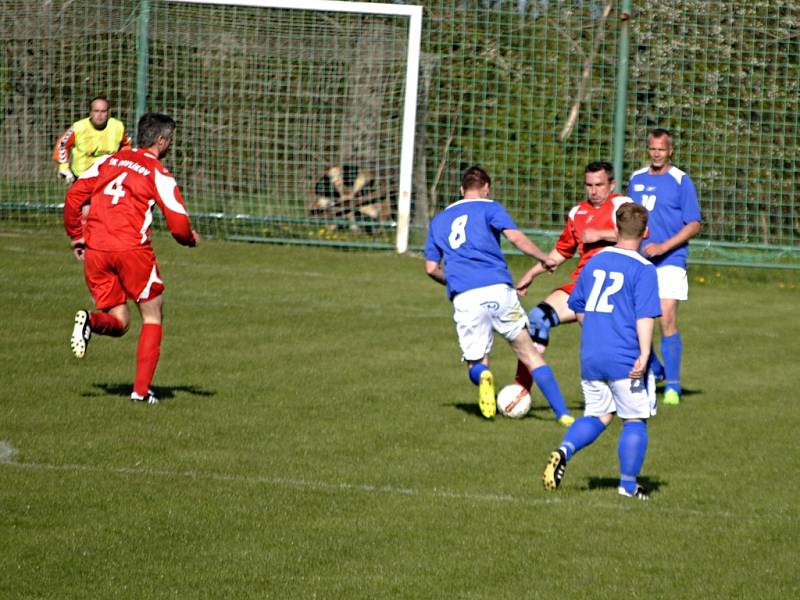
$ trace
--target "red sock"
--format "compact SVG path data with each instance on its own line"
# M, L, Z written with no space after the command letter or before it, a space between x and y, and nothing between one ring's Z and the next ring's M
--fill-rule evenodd
M533 381L531 373L524 364L524 363L518 360L517 368L517 372L515 378L515 382L517 383L529 391L530 391L533 383Z
M142 397L146 397L154 375L160 355L160 350L162 335L162 324L144 323L142 327L138 343L137 352L137 360L136 373L133 391Z
M125 329L123 325L118 319L107 313L99 312L92 312L90 315L90 323L93 334L104 335L115 337L120 337L125 333Z

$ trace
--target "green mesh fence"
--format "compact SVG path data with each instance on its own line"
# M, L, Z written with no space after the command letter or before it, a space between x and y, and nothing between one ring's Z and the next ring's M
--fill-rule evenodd
M691 175L697 186L706 226L691 247L691 261L800 267L800 216L795 199L800 162L798 127L800 67L800 5L794 0L634 2L630 20L622 21L623 0L424 1L413 185L411 247L420 247L429 217L455 199L461 170L471 163L483 163L494 177L493 191L521 225L545 245L561 230L566 211L583 197L582 170L587 162L614 157L615 141L623 147L622 183L646 161L646 131L657 126L672 130L675 142L674 162ZM167 157L202 233L232 238L393 247L408 19L400 17L149 1L147 108L170 113L180 121L174 153ZM57 223L64 191L57 181L51 156L56 137L72 122L87 115L89 98L102 93L112 100L112 112L133 130L136 108L137 36L141 5L138 0L0 1L0 35L4 47L0 67L0 227L21 222ZM615 127L620 56L625 26L630 34L624 126Z

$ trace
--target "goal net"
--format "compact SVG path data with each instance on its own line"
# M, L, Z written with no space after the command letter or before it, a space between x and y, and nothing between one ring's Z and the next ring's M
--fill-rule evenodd
M97 94L109 95L113 115L123 120L131 134L143 109L168 113L178 121L175 144L165 162L175 173L193 217L203 233L237 239L395 247L404 252L407 237L421 13L420 7L362 2L259 0L133 0L110 3L89 1L43 6L18 2L17 17L26 12L31 31L14 52L30 71L44 70L43 80L59 72L70 82L30 100L40 104L30 118L38 121L51 106L64 106L36 158L2 174L7 185L21 185L20 178L52 182L54 166L46 149L71 122L88 115L88 101ZM38 189L34 197L63 202L63 193L54 182L43 194ZM32 196L21 189L16 195L23 206ZM25 43L35 48L33 59L26 58ZM51 32L38 35L44 21ZM16 136L9 128L3 137Z

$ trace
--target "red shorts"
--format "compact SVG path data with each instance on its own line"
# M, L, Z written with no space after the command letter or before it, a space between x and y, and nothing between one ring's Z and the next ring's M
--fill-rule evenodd
M564 291L567 295L570 295L574 289L576 285L576 281L573 280L568 283L565 284L556 289Z
M153 250L149 246L133 250L119 251L100 251L87 248L84 254L84 274L86 282L97 309L102 310L126 303L128 299L138 302L143 302L158 297L164 289Z

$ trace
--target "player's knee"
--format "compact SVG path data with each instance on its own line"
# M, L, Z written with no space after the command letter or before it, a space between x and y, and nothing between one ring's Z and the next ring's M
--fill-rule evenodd
M549 328L557 326L560 322L558 315L554 308L545 301L541 302L529 312L529 318L532 328Z
M555 309L549 304L544 301L540 303L529 312L530 330L531 337L533 341L544 346L548 345L549 341L549 333L551 328L558 326L560 320Z
M678 333L677 319L668 317L664 319L663 315L659 320L660 329L662 336L670 336L674 335Z

